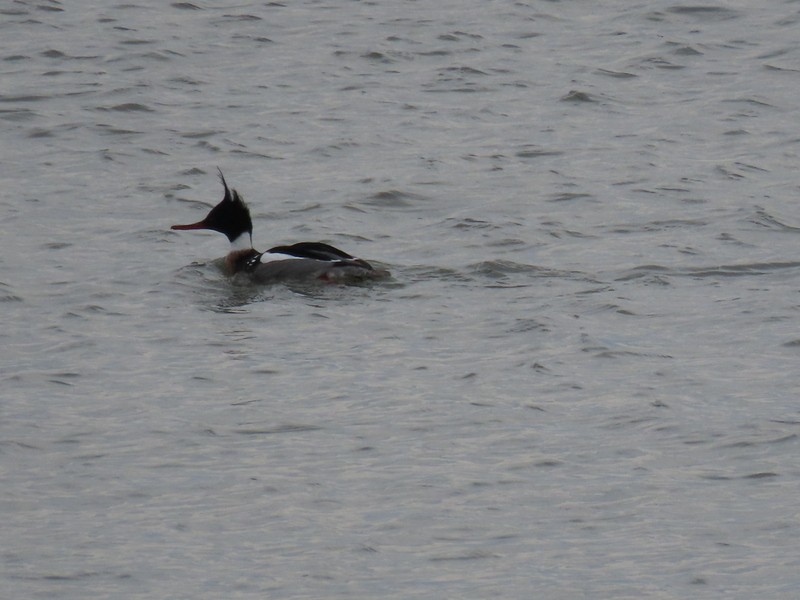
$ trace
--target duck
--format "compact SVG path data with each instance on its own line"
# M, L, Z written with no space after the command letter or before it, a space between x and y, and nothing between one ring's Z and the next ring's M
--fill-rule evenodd
M229 188L221 169L218 175L224 189L224 198L208 212L205 218L195 223L171 225L171 230L211 230L225 235L230 243L230 250L221 263L224 274L229 277L245 277L255 284L267 285L285 282L309 282L351 284L390 277L389 272L324 242L300 242L289 245L278 245L262 253L255 249L252 242L253 227L249 209L242 197L235 189Z

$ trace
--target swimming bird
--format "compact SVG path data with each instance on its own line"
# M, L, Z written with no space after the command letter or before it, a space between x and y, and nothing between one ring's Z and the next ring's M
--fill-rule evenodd
M264 284L304 281L308 282L353 283L389 277L388 271L374 267L366 261L355 257L331 245L321 242L301 242L290 245L276 246L262 253L252 247L252 224L249 209L237 191L229 188L220 169L219 176L224 189L224 197L206 216L203 220L190 224L172 226L171 230L210 230L224 234L230 242L230 249L223 262L223 270L228 277L243 274L255 283Z

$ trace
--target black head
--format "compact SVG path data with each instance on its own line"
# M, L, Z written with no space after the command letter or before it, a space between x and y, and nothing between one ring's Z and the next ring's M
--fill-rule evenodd
M252 223L248 207L236 191L229 189L220 169L219 175L225 191L225 195L221 202L214 207L203 220L196 223L184 225L172 225L171 230L188 230L203 229L215 231L226 235L231 243L245 233L252 235Z

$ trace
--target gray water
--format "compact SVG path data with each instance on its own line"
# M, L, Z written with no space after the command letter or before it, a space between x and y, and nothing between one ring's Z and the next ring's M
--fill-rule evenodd
M0 598L521 598L795 598L800 585L798 357L800 47L798 2L373 1L110 3L17 0L0 4L0 225L3 247L0 264ZM247 287L227 281L213 266L228 244L219 234L169 231L170 224L197 221L221 196L217 166L252 206L256 248L321 239L392 270L391 281L358 287Z

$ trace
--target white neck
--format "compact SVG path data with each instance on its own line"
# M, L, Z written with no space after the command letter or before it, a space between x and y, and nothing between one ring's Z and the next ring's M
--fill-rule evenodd
M241 234L235 239L231 243L231 251L235 251L246 250L252 248L252 238L249 232L246 231Z

